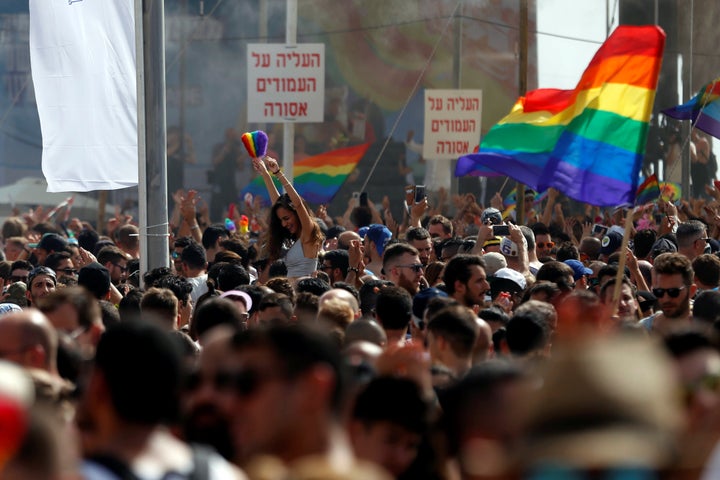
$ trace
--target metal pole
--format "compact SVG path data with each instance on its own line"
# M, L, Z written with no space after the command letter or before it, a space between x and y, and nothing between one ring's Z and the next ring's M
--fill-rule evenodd
M179 124L180 146L179 155L184 165L185 159L185 98L186 76L186 50L190 43L186 43L185 37L186 33L185 24L187 20L187 15L188 5L187 0L182 0L182 6L181 10L182 16L182 20L180 23L180 46L181 48L179 62Z
M690 148L691 124L688 122L682 122L682 139L689 139L682 144L686 146L681 153L682 167L681 171L682 193L683 198L687 200L691 199L690 182L691 159ZM681 101L692 95L694 91L693 84L693 56L694 4L694 0L691 0L689 14L688 49L687 62L683 62L684 68L687 68L687 86L683 88L683 97Z
M464 2L462 0L455 16L454 42L453 55L453 86L456 90L462 88L462 47ZM459 178L451 175L450 198L459 193ZM457 162L457 158L451 162L451 168L454 173Z
M164 20L164 0L135 0L138 106L139 202L139 223L141 256L140 261L141 275L149 269L169 265L166 165L167 150L166 145Z
M283 130L283 164L285 177L292 183L294 177L293 167L294 165L294 146L295 124L291 122L285 122ZM295 45L297 42L297 0L286 0L286 45Z
M518 81L519 89L519 95L524 96L527 92L528 47L528 0L520 0L519 17L519 77ZM525 188L524 184L518 182L516 188L516 224L520 225L524 224L525 218L525 207L524 198Z

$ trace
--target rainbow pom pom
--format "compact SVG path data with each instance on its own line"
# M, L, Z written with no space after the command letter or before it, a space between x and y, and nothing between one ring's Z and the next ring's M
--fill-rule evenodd
M265 132L258 130L259 131L248 132L244 133L241 138L244 145L249 154L253 158L259 158L265 156L267 151L268 138Z

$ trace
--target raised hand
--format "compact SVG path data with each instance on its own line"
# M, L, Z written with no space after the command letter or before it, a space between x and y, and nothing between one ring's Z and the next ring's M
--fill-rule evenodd
M269 172L274 174L278 172L280 168L278 162L274 158L267 156L265 156L262 160L264 161L265 165L265 166Z

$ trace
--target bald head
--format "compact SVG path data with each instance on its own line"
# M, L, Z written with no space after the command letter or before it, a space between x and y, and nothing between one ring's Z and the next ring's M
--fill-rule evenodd
M600 238L593 237L587 236L589 237L583 237L579 246L578 250L580 254L584 254L588 256L589 260L597 260L599 257L600 251L602 247Z
M0 317L0 356L4 359L18 364L27 368L37 368L53 373L57 373L57 363L58 337L56 332L44 314L35 309L27 309L20 312L13 312Z
M353 231L343 231L338 237L338 249L348 250L350 247L352 239L353 240L363 241L362 240L359 234Z
M356 298L348 291L343 289L336 288L328 291L323 294L319 298L319 308L322 309L324 303L331 299L337 299L349 304L355 314L356 319L360 311L359 304Z

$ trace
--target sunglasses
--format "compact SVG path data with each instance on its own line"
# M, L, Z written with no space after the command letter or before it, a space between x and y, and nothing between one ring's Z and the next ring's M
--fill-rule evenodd
M124 273L128 271L129 270L127 266L122 266L118 264L114 263L113 264L114 266L121 270L122 273Z
M75 275L79 272L78 271L77 269L69 268L65 268L63 269L59 269L56 271L65 273L67 275Z
M555 246L555 242L549 241L551 242L540 242L536 243L536 246L539 248L552 248Z
M185 387L187 391L195 391L208 379L216 390L228 392L231 391L240 396L250 396L256 392L265 383L273 379L282 377L278 374L269 372L261 372L257 370L249 369L232 372L230 371L219 371L209 379L197 371L191 373L186 377Z
M652 288L652 292L655 297L659 299L663 297L666 293L672 298L676 298L680 296L681 291L687 287L683 286L682 287L666 288Z
M15 283L16 282L23 282L27 283L28 279L28 276L11 276L10 278L11 282Z
M424 267L422 264L410 264L406 265L396 265L397 268L407 268L411 269L414 273L418 273L423 271Z

